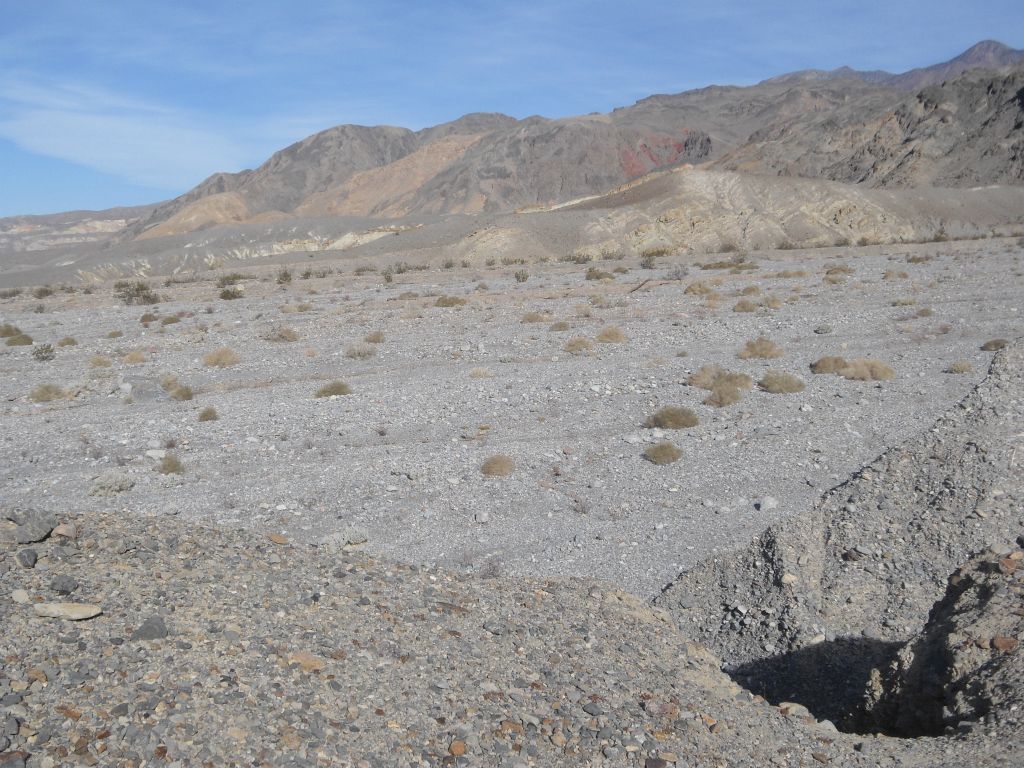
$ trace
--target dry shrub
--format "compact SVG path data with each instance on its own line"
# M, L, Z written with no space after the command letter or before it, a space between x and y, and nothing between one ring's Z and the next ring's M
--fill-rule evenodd
M688 285L684 291L684 294L690 295L703 296L714 293L716 292L703 281L694 281Z
M945 371L952 374L966 374L972 370L972 366L970 362L966 361L954 361Z
M858 358L851 361L837 372L841 377L852 380L867 381L889 380L895 376L894 370L886 364L876 359Z
M681 458L682 452L671 442L666 441L651 446L644 451L643 458L655 465L661 466L671 464Z
M589 267L584 278L587 280L597 280L614 279L614 275L611 273L596 267Z
M351 394L351 388L344 381L334 381L320 387L314 394L314 398L322 398L347 395Z
M916 299L908 297L902 297L892 301L890 306L897 307L902 307L914 305L916 303Z
M781 357L784 351L767 337L761 336L755 340L746 342L745 347L736 354L741 359L749 359L753 358L764 359L769 359Z
M90 360L90 366L94 368L103 368L112 366L112 361L109 357L98 355L92 357Z
M806 270L801 269L799 270L782 270L768 275L768 277L780 279L797 278L802 278L807 276Z
M931 308L923 307L918 309L916 313L916 317L920 318L924 318L933 316L934 312Z
M823 282L830 285L838 285L843 283L845 278L840 275L827 275L823 278Z
M750 285L743 288L740 295L747 296L756 295L760 295L761 290L758 286L754 285Z
M162 317L161 322L161 326L167 326L172 324L176 324L180 322L180 317L173 315Z
M198 421L203 422L219 420L219 416L215 408L211 406L207 406L200 411L198 415Z
M593 344L590 340L584 337L573 337L566 342L564 349L567 352L576 355L586 352L592 349Z
M139 322L144 325L148 325L148 324L157 320L158 316L153 313L147 312L142 315Z
M883 276L883 280L887 280L907 279L910 277L906 271L889 269L891 270L886 270Z
M182 401L188 401L193 399L194 393L190 386L180 382L176 375L170 374L165 374L161 380L161 385L164 390L173 400Z
M704 404L716 407L724 407L739 402L742 398L742 392L739 387L725 382L720 382L713 387L708 397L704 400Z
M846 265L837 265L826 270L826 276L854 275L854 269Z
M1003 349L1009 344L1008 340L1001 338L997 338L986 341L981 347L981 351L998 351Z
M810 364L810 370L815 374L834 374L843 368L847 367L848 363L845 358L837 356L825 356Z
M364 338L364 342L372 344L379 344L385 342L385 335L383 331L378 330L369 332Z
M791 374L782 372L768 371L758 383L759 388L764 391L773 394L781 394L801 392L805 389L805 384L801 379Z
M31 391L28 397L32 401L37 403L48 402L64 398L66 394L62 388L53 384L40 384Z
M667 406L658 410L646 420L645 426L649 428L676 429L688 428L697 426L698 419L695 413L687 408L671 406Z
M184 474L184 467L178 458L173 454L165 454L163 459L157 464L157 471L162 474Z
M68 336L61 339L57 342L57 347L64 347L77 345L77 340L73 337Z
M733 306L733 311L739 313L748 313L755 312L759 308L757 304L747 299L742 299Z
M33 340L28 334L20 333L7 337L6 346L29 346L33 344Z
M540 312L531 311L527 313L520 319L523 324L546 322L550 320L550 316Z
M456 296L450 296L444 295L438 297L435 303L435 306L449 308L462 306L466 304L467 300L464 298Z
M240 360L239 356L230 348L225 347L212 351L205 355L202 360L204 365L208 367L227 367L238 363Z
M765 299L763 306L773 310L777 310L783 306L783 302L779 297L772 296ZM791 302L797 301L798 297L790 297Z
M134 350L122 356L122 362L126 364L138 364L146 362L148 358L145 352L141 350Z
M112 330L105 336L110 339L114 339L119 338L123 336L123 332L119 330Z
M564 331L569 330L570 326L568 322L562 321L558 321L551 324L548 330L554 332Z
M628 340L625 334L618 327L612 326L608 326L600 331L595 338L599 343L623 343Z
M366 359L374 357L377 352L374 346L366 344L348 346L345 351L345 356L352 359Z
M493 372L489 369L485 367L476 367L471 369L469 373L470 378L477 379L493 378Z
M17 336L22 334L22 331L16 326L8 323L0 324L0 338L8 338Z
M707 365L700 369L689 378L688 383L692 386L712 391L716 386L728 385L742 389L751 389L754 381L747 375L740 373L730 372L716 365Z
M515 468L515 463L513 459L506 455L498 454L487 459L481 466L480 470L483 475L493 477L506 477L512 474Z
M277 328L273 328L264 335L264 340L272 342L279 342L283 343L294 342L300 338L298 332L287 326Z

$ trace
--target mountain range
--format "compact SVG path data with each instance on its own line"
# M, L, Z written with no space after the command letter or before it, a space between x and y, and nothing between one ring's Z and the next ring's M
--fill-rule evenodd
M181 196L153 205L102 212L0 219L0 253L159 240L220 227L349 217L387 223L450 214L499 214L540 209L603 194L655 172L686 168L826 180L872 188L967 187L1024 183L1024 51L986 40L947 62L899 74L843 68L831 71L807 70L765 80L751 87L713 86L672 95L654 95L612 112L557 119L475 113L418 132L399 127L342 125L317 133L276 153L255 170L215 174Z

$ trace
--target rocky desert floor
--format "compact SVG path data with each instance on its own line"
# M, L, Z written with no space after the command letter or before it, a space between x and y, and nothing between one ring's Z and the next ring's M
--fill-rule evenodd
M646 269L636 259L463 266L414 263L382 273L357 260L314 262L243 268L148 280L160 303L127 306L110 284L22 293L0 300L0 321L33 342L0 347L0 505L7 520L0 564L0 706L4 707L0 765L646 765L877 765L1008 764L1021 741L1016 698L1021 603L1016 536L1024 531L1019 495L1020 381L1024 243L1013 239L658 258ZM896 648L916 638L959 567L955 632L977 612L973 650L996 659L959 661L998 709L952 702L938 716L906 696ZM791 655L815 653L868 661L854 682ZM708 365L750 377L731 393L700 388ZM650 424L663 407L689 408L698 423L678 429ZM68 599L102 612L80 622L45 617ZM862 685L855 702L829 708L822 685ZM812 373L810 365L828 355L846 358L838 373ZM783 394L764 376L774 371L800 379ZM983 609L1002 600L1004 627ZM921 650L899 657L908 669Z

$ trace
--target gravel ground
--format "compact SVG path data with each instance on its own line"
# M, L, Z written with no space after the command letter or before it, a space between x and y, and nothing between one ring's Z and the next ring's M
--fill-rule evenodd
M4 300L0 322L16 324L40 345L71 335L79 342L40 362L29 347L3 347L0 529L0 765L536 766L587 765L1010 765L1024 741L1013 711L935 739L841 733L812 702L744 690L722 668L754 689L769 676L735 668L819 646L815 610L833 606L835 641L863 627L865 640L896 645L923 622L920 604L942 598L941 567L984 538L1010 540L1019 520L1020 348L995 353L979 351L984 340L1019 334L1020 248L1014 243L988 242L762 255L753 274L698 270L673 281L671 260L606 281L585 281L586 265L531 265L525 283L514 280L515 265L486 272L405 272L388 285L373 275L245 282L245 299L222 302L212 281L161 287L170 300L152 307L119 307L106 291ZM770 368L801 375L808 389L788 396L751 391L735 406L703 406L706 393L685 383L692 371L710 362L757 376ZM941 517L893 548L921 566L881 579L887 509L848 499L867 481ZM748 543L769 579L754 578L751 595L794 616L794 626L746 625L717 592L680 603L688 572L694 589L745 571ZM1020 655L1006 640L1020 622L993 623L973 597L970 626L991 630L981 688L1020 680ZM774 532L805 519L830 545L806 552L815 592L784 578L791 554L764 550ZM891 380L862 382L808 372L807 364L825 354L878 357L896 370ZM641 424L663 404L693 407L701 424L661 435ZM628 339L576 356L562 351L568 337L595 335L614 324ZM748 285L797 302L745 314L730 309ZM771 361L738 360L735 351L762 333L786 350ZM666 436L681 448L682 459L662 467L641 459L644 448ZM166 372L195 388L194 400L174 401L159 383ZM482 461L501 452L515 461L508 477L483 476ZM886 705L905 679L896 674L863 690ZM683 291L691 282L718 278L718 306ZM63 386L71 397L35 404L26 395L44 382ZM371 358L345 354L374 329L385 333ZM335 378L349 383L352 395L314 399L316 387ZM225 346L240 360L224 368L203 366L202 356ZM937 499L947 463L965 491ZM1022 559L1012 543L990 551L987 563ZM824 271L842 263L854 269L837 284L822 283ZM155 468L168 453L181 459L183 474L163 474ZM293 343L264 340L283 325L297 331ZM465 307L436 307L440 294L466 296ZM146 309L180 323L139 325ZM526 311L550 311L544 323L520 323ZM972 363L967 374L943 373L959 359ZM674 585L658 607L648 601L670 580ZM806 277L767 277L783 269L805 269ZM199 422L199 410L211 405L220 418ZM88 367L97 354L111 358L111 366ZM864 535L832 538L859 525ZM146 362L121 360L138 349Z
M989 338L1020 333L1021 250L1014 240L761 254L758 270L737 275L662 259L655 270L638 269L635 262L596 262L606 272L620 265L631 271L602 282L583 279L588 266L555 264L398 273L389 285L376 274L339 274L276 285L273 272L243 283L246 299L223 302L211 280L158 288L168 301L152 307L124 307L104 288L89 296L59 294L39 302L27 295L0 303L0 317L43 343L74 335L78 346L58 347L53 362L36 362L31 347L0 347L3 431L0 488L8 502L54 508L168 515L283 534L304 541L366 536L369 548L397 559L487 573L604 578L646 597L707 555L740 546L776 520L812 505L821 492L928 423L977 384L992 355L978 349ZM740 403L720 409L701 404L708 393L686 384L689 374L710 363L759 378L768 369L794 372L808 389L788 396L749 391ZM891 381L861 382L808 373L808 363L827 354L879 358L896 369ZM649 415L664 405L690 406L701 420L696 428L663 432L642 427ZM740 313L731 310L747 286L784 301L779 309ZM570 337L592 338L609 325L623 330L625 343L597 343L580 356L563 351ZM785 350L776 360L738 360L736 350L763 334ZM671 439L684 454L674 465L656 466L641 458L646 446ZM173 373L197 392L192 402L174 402L159 386L164 373ZM35 405L26 396L41 383L59 384L74 398ZM515 459L510 477L485 477L479 466L494 453ZM185 474L160 475L153 459L172 442ZM241 361L226 368L204 367L201 357L220 346L234 349ZM717 308L683 290L695 281L720 281ZM349 383L351 396L313 399L317 387L336 378ZM124 477L125 491L108 495L96 481L110 471ZM162 316L188 314L174 325L138 323L146 310ZM835 286L822 282L825 271L845 264L854 270ZM284 326L297 332L296 342L267 342L264 336ZM438 295L464 296L465 307L436 307ZM198 423L198 412L215 406L220 420ZM972 366L964 375L943 372L958 359ZM346 357L350 347L372 349L371 358ZM126 364L121 356L138 349L146 362ZM89 368L97 354L112 359L111 367ZM545 322L521 323L527 312L545 313ZM768 277L784 270L806 270L805 277ZM384 333L383 344L362 342L376 329ZM524 284L512 279L517 268L531 273ZM567 331L548 330L554 320L568 323ZM681 280L665 279L688 266Z

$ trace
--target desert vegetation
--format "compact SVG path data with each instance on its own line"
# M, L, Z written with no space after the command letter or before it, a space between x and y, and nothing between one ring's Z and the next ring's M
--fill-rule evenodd
M647 419L644 425L649 428L674 429L692 428L698 425L698 417L691 409L675 406L665 406L658 410Z
M333 381L318 388L313 396L316 398L327 398L331 397L349 395L352 391L348 384L342 381Z

